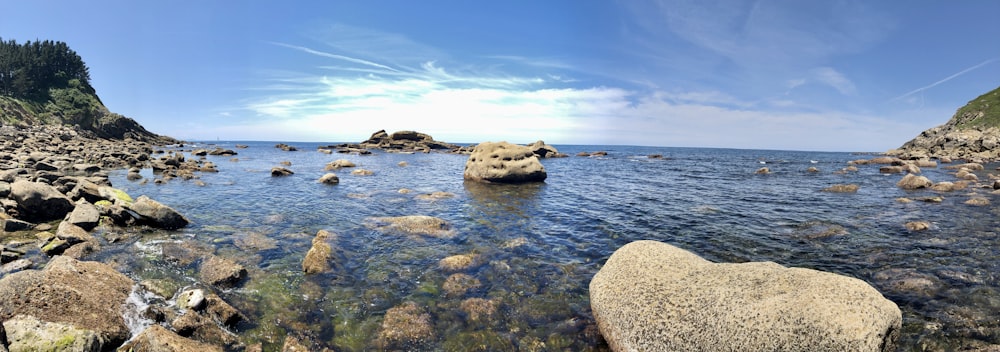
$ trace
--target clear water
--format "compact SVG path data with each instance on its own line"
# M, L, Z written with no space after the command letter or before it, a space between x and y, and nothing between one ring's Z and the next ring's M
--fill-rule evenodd
M159 253L162 243L193 242L207 251L239 261L250 269L249 279L238 288L219 293L251 319L237 329L246 343L262 342L266 349L279 347L285 335L293 332L338 350L374 350L385 311L411 300L430 313L435 336L413 348L427 350L602 350L589 309L588 284L603 262L618 248L634 240L651 239L678 245L710 260L728 262L765 261L844 274L870 282L905 312L901 350L952 349L1000 343L1000 286L996 280L999 214L992 206L978 207L963 204L972 192L1000 202L984 188L945 193L943 203L899 203L895 198L939 195L932 191L905 191L894 187L901 175L879 175L877 166L861 166L859 173L835 174L847 161L866 157L837 153L604 146L557 146L562 153L607 150L607 157L574 157L543 160L549 176L545 183L511 186L464 183L461 176L467 156L443 154L326 155L315 150L319 144L291 143L301 151L285 153L262 141L239 151L236 163L229 157L208 157L222 172L199 175L204 187L178 178L163 185L126 181L124 172L112 173L112 183L135 197L145 194L182 212L193 224L178 232L148 232L107 245L102 255L137 279L168 278L183 286L195 283L196 268L164 261ZM366 217L428 215L446 219L458 232L454 238L409 237L382 233L364 226ZM320 228L338 234L343 268L328 274L304 276L300 264ZM480 266L464 271L482 284L462 295L450 295L440 288L450 273L439 270L438 261L450 255L478 253ZM348 168L336 172L342 182L333 186L317 183L326 163L342 157L374 172L373 176L353 176ZM474 319L460 307L468 297L494 300L498 311L484 319ZM827 193L819 190L843 182L862 186L856 194ZM288 160L295 175L272 179L269 170ZM924 232L908 232L903 224L916 220L930 221L934 227ZM946 169L923 169L933 181L955 181ZM433 192L452 192L453 198L422 200L415 196ZM771 175L754 175L762 165L771 168ZM662 154L666 159L647 159L648 154ZM820 173L805 172L814 165Z

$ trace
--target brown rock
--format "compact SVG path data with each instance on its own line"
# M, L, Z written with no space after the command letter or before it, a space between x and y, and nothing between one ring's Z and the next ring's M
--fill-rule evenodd
M855 193L859 190L859 185L853 184L836 184L822 190L825 192L840 193Z
M221 347L200 342L183 337L159 325L152 325L134 338L127 344L118 349L119 351L150 352L190 352L213 351L221 352L224 351Z
M414 350L434 337L434 332L430 314L413 302L409 301L387 310L376 343L381 349L404 350Z
M95 332L103 342L103 349L122 344L130 337L129 329L122 316L122 310L135 282L103 263L79 261L65 256L56 256L41 270L28 270L9 274L0 279L0 321L6 321L17 315L32 316L40 321L67 324L76 328Z
M243 266L231 260L216 256L210 256L202 263L200 273L199 273L201 280L207 284L226 288L230 288L235 286L246 276L247 272Z
M324 184L334 185L339 183L340 182L339 178L336 174L332 173L328 173L324 175L316 182L318 182Z
M439 218L427 216L413 215L415 216L387 217L378 217L366 219L366 226L382 232L395 233L406 235L422 235L437 238L451 238L456 234L448 222Z
M913 221L911 222L906 222L905 227L910 231L923 231L928 229L932 226L929 222L923 221Z
M912 190L931 187L933 184L929 179L923 176L918 176L911 174L907 174L897 183L897 187L908 190Z

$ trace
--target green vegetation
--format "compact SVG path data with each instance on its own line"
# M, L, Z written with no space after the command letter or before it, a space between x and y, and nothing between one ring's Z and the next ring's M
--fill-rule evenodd
M1000 86L998 88L984 94L971 101L957 111L955 115L956 128L979 128L1000 127Z
M110 112L103 104L90 83L89 70L79 55L68 47L67 43L45 40L19 44L13 40L0 40L0 123L7 125L27 126L36 125L63 125L78 126L82 130L94 132L97 137L120 139L128 137L144 140L167 140L147 131L135 121L121 115Z

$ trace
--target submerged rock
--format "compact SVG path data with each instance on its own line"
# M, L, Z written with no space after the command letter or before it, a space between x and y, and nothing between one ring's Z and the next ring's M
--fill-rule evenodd
M530 148L505 142L483 142L476 146L466 163L464 174L464 178L468 180L491 183L509 183L540 182L545 180L547 176L544 166L539 162L538 158Z
M408 301L398 306L391 308L386 312L376 343L381 349L394 350L416 350L423 344L433 339L434 331L431 316L414 302Z
M435 217L416 215L411 216L389 217L380 217L368 218L366 226L382 232L397 233L407 235L422 235L437 238L451 238L456 234L448 222L442 219Z
M612 349L619 351L648 350L655 351L893 351L901 328L902 317L899 309L876 290L861 280L835 274L800 268L787 268L774 263L713 263L684 250L656 241L636 241L617 250L589 283L592 310L599 327Z
M335 259L334 245L337 239L337 235L325 230L319 230L312 241L312 246L307 252L302 264L303 272L307 274L316 274L330 271L333 265L339 264Z
M859 186L855 184L836 184L829 187L823 189L824 192L839 193L855 193L859 190Z
M921 231L929 229L931 226L930 222L924 221L913 221L911 222L906 222L905 227L910 231Z

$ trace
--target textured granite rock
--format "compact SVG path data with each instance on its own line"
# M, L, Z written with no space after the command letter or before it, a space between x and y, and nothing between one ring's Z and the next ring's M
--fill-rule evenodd
M730 263L712 263L690 252L657 241L637 241L624 246L615 252L590 283L590 295L593 312L601 332L615 351L894 351L902 320L899 308L866 282L853 278L804 268L789 268L770 262Z

